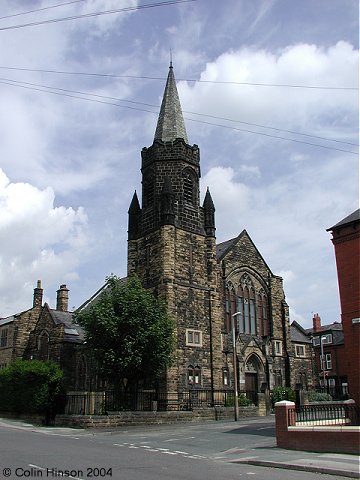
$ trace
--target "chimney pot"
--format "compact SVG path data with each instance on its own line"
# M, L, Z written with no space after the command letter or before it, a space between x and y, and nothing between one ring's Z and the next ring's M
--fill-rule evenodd
M67 289L65 284L62 284L57 292L57 303L56 310L66 312L68 311L68 294L69 290Z
M34 290L33 301L33 308L42 306L43 293L43 289L41 287L41 280L38 280L37 282L37 286Z
M313 317L313 332L315 333L320 331L321 329L321 319L318 313L315 313Z

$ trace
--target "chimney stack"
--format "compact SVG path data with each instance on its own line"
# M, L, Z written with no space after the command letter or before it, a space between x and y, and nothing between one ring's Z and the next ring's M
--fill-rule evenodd
M57 290L57 303L56 310L64 312L68 312L68 294L69 290L67 289L65 284L61 285L59 290Z
M37 282L37 286L34 290L33 301L33 308L38 307L42 307L43 291L43 290L41 286L41 280L38 280Z
M313 333L319 332L321 329L321 319L318 313L315 313L313 317Z

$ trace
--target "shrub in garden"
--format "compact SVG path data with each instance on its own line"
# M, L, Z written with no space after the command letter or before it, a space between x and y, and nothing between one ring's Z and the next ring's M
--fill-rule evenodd
M29 360L16 360L10 364L7 368L0 370L0 411L8 412L17 414L30 413L40 413L45 415L46 424L55 416L57 407L63 392L62 386L63 372L57 364L49 361Z

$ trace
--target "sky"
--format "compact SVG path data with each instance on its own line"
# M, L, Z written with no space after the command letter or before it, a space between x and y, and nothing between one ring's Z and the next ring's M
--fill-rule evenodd
M358 81L359 61L357 0L203 0L170 2L165 0L2 0L0 24L0 90L2 105L0 117L0 319L32 307L33 289L41 278L45 301L55 309L57 288L64 283L69 289L69 308L77 308L102 286L108 275L126 276L127 238L127 212L135 189L141 197L141 149L152 145L171 55L190 145L199 145L201 158L201 199L209 186L216 209L216 234L218 243L236 237L245 228L274 274L282 276L291 320L310 328L313 314L318 312L324 325L341 319L335 257L329 228L359 207L358 121L359 115Z

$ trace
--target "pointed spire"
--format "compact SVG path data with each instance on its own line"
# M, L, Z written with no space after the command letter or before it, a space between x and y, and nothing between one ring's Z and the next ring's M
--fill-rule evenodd
M188 142L182 111L177 90L175 78L173 70L172 61L171 61L166 85L161 106L160 112L156 129L154 140L173 141L177 138L182 138L187 144Z
M208 187L206 193L205 198L203 203L204 215L204 228L207 236L214 237L215 237L215 217L214 212L215 214L215 209L213 201Z
M140 228L140 222L141 210L139 202L136 191L135 190L128 212L128 239L131 240L137 238Z

